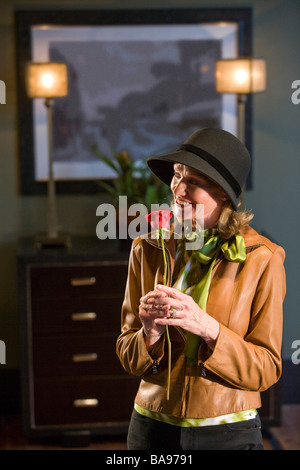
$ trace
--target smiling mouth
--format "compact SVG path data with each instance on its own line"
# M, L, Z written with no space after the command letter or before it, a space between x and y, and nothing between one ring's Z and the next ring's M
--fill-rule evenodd
M181 200L177 198L175 198L175 200L176 204L177 204L184 207L185 206L190 206L194 204L192 202L184 201Z

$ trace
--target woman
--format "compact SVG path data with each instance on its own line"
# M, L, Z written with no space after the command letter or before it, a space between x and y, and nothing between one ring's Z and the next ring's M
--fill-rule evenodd
M142 378L136 398L128 433L128 449L133 450L145 449L158 450L263 449L258 409L261 405L260 392L266 390L279 379L281 372L282 306L285 293L284 250L260 235L248 225L253 215L240 209L239 198L250 167L250 157L244 145L231 134L222 130L209 128L194 132L176 152L167 155L149 158L148 166L164 182L170 185L174 196L174 214L179 220L183 209L190 211L193 219L193 231L197 235L196 204L204 204L204 243L202 248L192 251L187 249L187 239L175 239L174 234L165 242L168 264L167 286L163 286L164 261L160 243L146 236L134 240L130 257L128 279L122 311L122 332L117 341L117 353L126 371ZM168 352L166 336L166 324L170 335L172 363L169 400L166 393L168 374Z

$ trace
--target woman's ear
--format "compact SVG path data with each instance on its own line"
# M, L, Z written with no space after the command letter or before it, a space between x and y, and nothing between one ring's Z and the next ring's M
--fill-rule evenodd
M229 198L225 192L223 190L222 193L220 197L220 200L224 202L222 203L224 203L229 200Z

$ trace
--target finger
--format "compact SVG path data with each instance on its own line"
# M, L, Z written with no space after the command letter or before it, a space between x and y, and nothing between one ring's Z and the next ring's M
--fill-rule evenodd
M155 323L157 325L164 326L162 325L178 326L182 326L182 320L179 318L165 317L161 317L153 319Z
M152 313L148 311L147 312L140 309L139 316L142 322L147 322L149 323L150 321L153 322L159 318L164 318L165 316L165 315L159 312Z
M168 297L168 299L166 302L169 306L171 308L181 311L185 309L186 309L187 305L185 301L181 300L173 299L175 298Z
M167 304L160 304L152 303L149 303L145 304L141 304L142 308L146 311L168 311L169 309L169 305Z
M148 313L149 318L150 318L154 321L159 318L167 318L167 312L155 310L149 310Z
M140 303L147 303L148 298L153 297L155 297L155 293L154 292L150 292L148 293L144 296L140 298Z
M160 299L162 297L166 297L167 294L166 294L162 292L154 291L150 291L152 292L149 292L144 296L140 298L140 302L143 303L148 303L149 299Z
M174 309L175 309L179 312L185 309L185 304L181 301L168 297L161 299L155 299L151 304L149 299L147 304L142 304L145 310L154 309L168 311Z
M158 307L156 308L160 308L162 306L169 305L171 300L170 297L166 296L167 297L157 297L153 298L151 297L147 300L147 304L145 305L153 305Z
M169 305L165 305L164 309L158 309L152 308L146 311L152 316L154 311L155 312L157 317L160 318L165 317L163 318L170 319L175 319L182 318L182 316L183 310L179 307L180 308L175 308Z
M156 305L157 307L162 306L167 306L170 308L175 308L179 310L182 310L186 308L186 299L182 300L176 299L172 297L168 296L159 299L155 299L153 303L152 300L147 301L149 305L150 301L152 305Z
M168 286L160 285L161 284L157 285L157 289L161 292L163 292L168 295L176 299L180 300L184 300L186 295L186 294L183 293L174 288L172 288Z

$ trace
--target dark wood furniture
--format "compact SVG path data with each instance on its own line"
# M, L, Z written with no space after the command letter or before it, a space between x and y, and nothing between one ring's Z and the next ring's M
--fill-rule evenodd
M54 247L37 251L33 245L33 240L27 239L20 240L18 259L20 316L23 423L24 432L28 437L57 435L64 436L89 436L93 434L121 434L126 432L133 405L134 396L138 386L138 379L130 376L123 370L116 355L115 348L116 339L120 331L120 314L128 268L128 251L118 251L118 245L111 241L101 241L95 238L73 238L72 245L69 249Z

